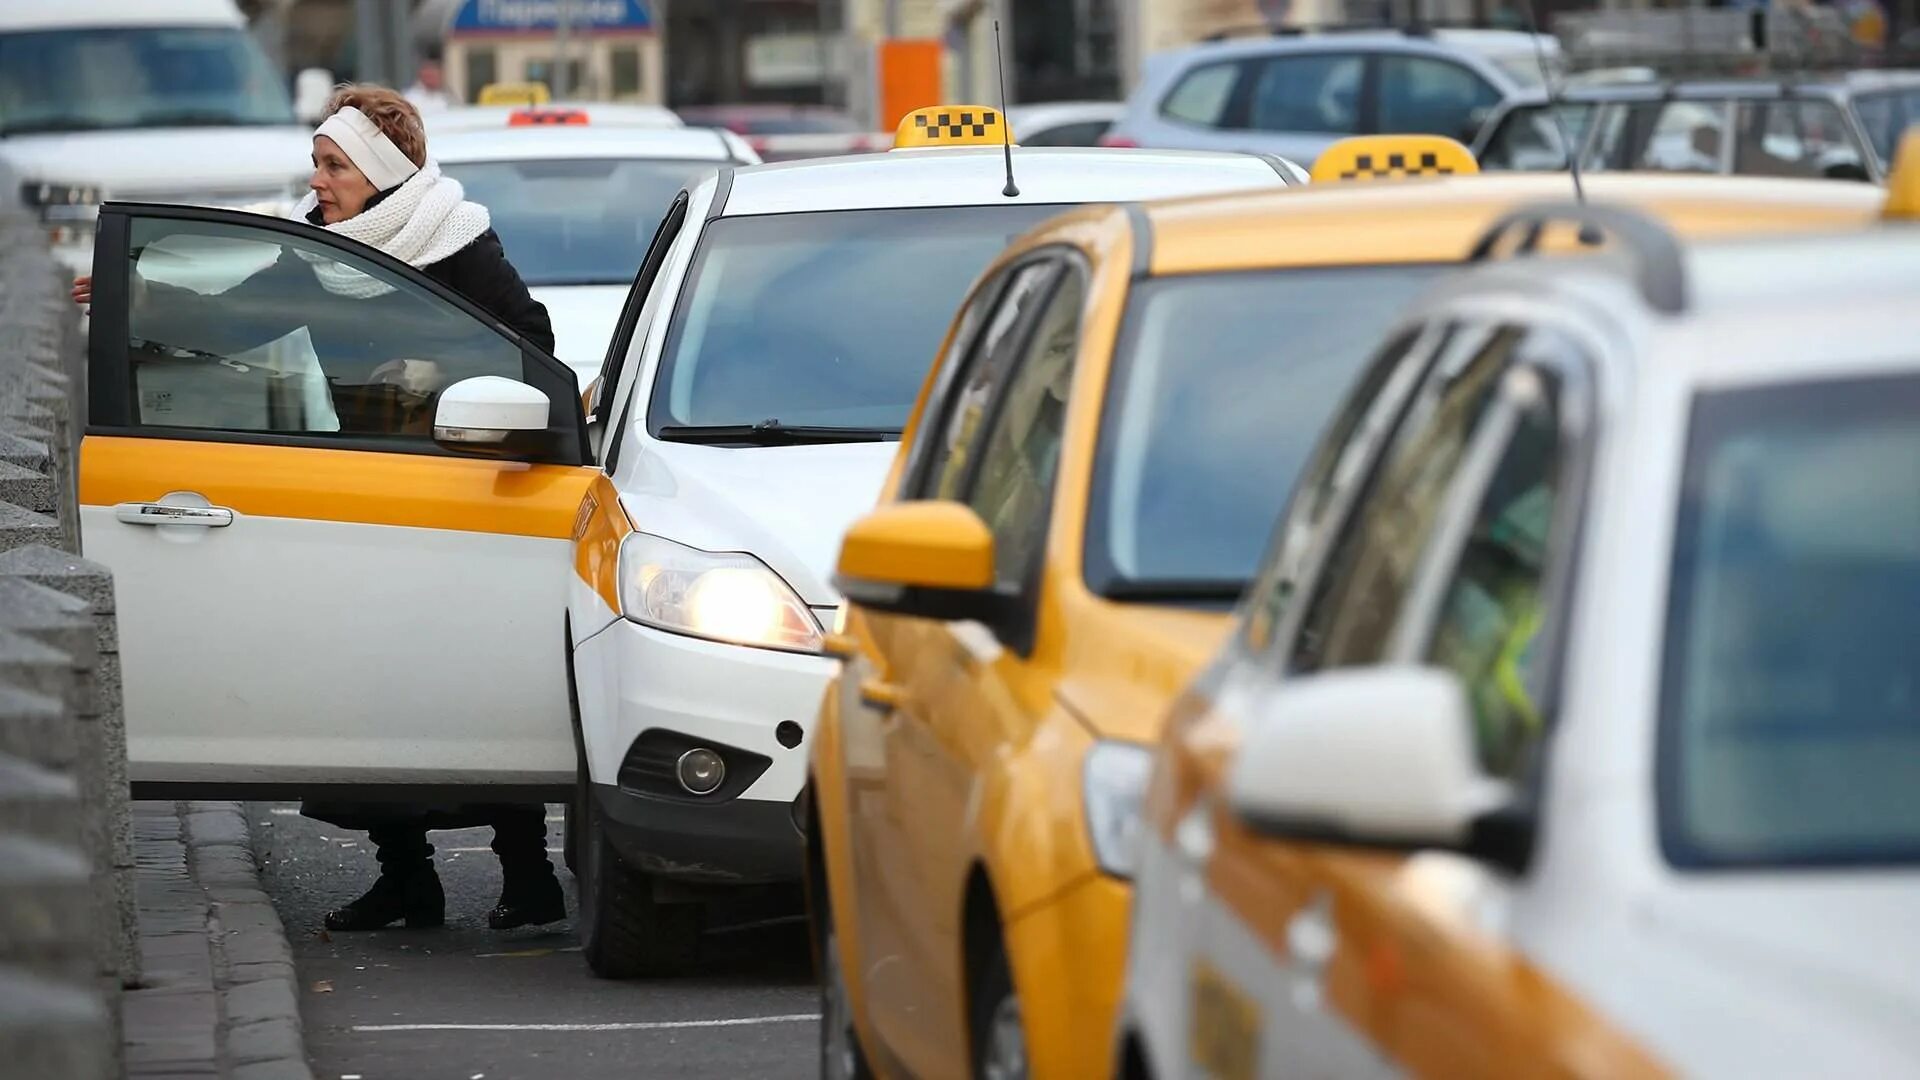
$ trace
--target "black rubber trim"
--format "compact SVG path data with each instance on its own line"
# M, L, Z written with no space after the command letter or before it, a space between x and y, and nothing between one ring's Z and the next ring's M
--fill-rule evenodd
M1143 206L1137 203L1128 203L1126 210L1132 229L1133 239L1133 254L1131 266L1131 276L1137 280L1150 276L1153 242L1151 221Z
M723 166L716 174L716 187L712 202L708 209L705 220L709 223L722 215L730 195L735 169L731 166Z
M664 801L626 792L614 785L595 783L589 786L607 836L623 859L642 873L683 881L740 884L801 881L803 875L804 839L794 820L792 803L778 800L739 800L711 805Z
M1281 177L1284 185L1291 186L1297 186L1296 181L1284 162L1279 156L1267 152L1255 155L1270 166L1277 175Z

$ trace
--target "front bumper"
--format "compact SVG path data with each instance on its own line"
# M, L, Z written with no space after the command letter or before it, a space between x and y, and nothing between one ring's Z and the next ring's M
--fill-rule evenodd
M837 664L828 658L729 645L671 633L622 620L577 646L574 668L581 692L582 728L590 780L615 844L632 863L650 872L685 880L740 881L797 881L802 864L791 807L804 783L811 735L825 687ZM641 735L648 732L673 732L692 742L737 750L768 760L764 770L732 798L663 797L622 784L623 768Z
M1131 888L1127 883L1102 874L1094 874L1024 913L1003 929L1016 988L1021 1003L1032 1076L1112 1076L1113 1070L1114 1032L1125 965Z

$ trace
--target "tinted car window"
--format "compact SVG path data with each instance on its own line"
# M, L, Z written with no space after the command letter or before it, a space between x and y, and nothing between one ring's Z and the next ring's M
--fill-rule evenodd
M1240 76L1240 67L1235 64L1217 64L1194 69L1186 74L1162 104L1161 112L1167 118L1201 126L1218 127L1223 123L1225 110Z
M1378 127L1380 132L1437 134L1471 143L1500 95L1491 84L1460 64L1429 57L1385 55L1379 58Z
M294 124L291 101L280 76L252 38L241 29L217 27L113 27L0 34L0 135L130 128Z
M753 425L774 418L785 424L897 429L903 425L954 314L974 278L1016 236L1060 210L1059 206L1027 205L829 212L722 218L710 224L680 301L650 404L649 421L656 431L661 426Z
M1874 151L1883 164L1890 164L1900 137L1910 125L1920 121L1920 88L1905 90L1863 94L1854 97L1853 108L1871 143Z
M1920 860L1920 488L1913 467L1920 458L1920 378L1906 376L1718 391L1701 396L1693 406L1672 559L1660 699L1660 794L1663 843L1669 858L1684 865Z
M1028 146L1096 146L1100 138L1105 135L1112 126L1110 121L1096 120L1058 125L1032 134L1020 136L1019 143Z
M1177 594L1232 599L1251 578L1274 523L1314 442L1369 355L1376 335L1411 297L1443 271L1432 265L1189 276L1139 285L1109 393L1095 475L1085 558L1091 587L1109 596Z
M1839 108L1831 102L1800 99L1742 102L1738 107L1735 174L1787 177L1869 179L1862 149L1856 142Z
M1622 170L1712 173L1721 172L1721 160L1727 137L1727 103L1720 100L1639 103L1607 111L1590 157L1589 167Z
M1350 134L1358 131L1360 91L1365 60L1355 54L1312 54L1278 57L1259 62L1249 105L1248 125L1255 130L1335 134Z
M1558 106L1558 121L1545 105L1515 108L1504 116L1478 157L1482 170L1527 170L1555 171L1567 168L1568 152L1565 141L1579 146L1595 107L1585 103L1569 103Z

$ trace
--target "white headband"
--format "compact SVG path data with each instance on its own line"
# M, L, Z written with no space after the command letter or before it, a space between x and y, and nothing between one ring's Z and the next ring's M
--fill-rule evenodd
M325 136L331 139L362 172L378 191L386 191L404 182L420 170L371 119L355 107L347 106L332 114L316 129L315 137Z

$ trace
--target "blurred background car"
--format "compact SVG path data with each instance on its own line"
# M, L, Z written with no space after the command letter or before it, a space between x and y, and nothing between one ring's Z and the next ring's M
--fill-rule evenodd
M744 138L766 162L888 150L893 144L892 134L868 131L844 111L818 106L771 104L738 104L682 107L677 112L684 123L727 130Z
M58 4L17 1L0 5L0 158L14 175L8 187L45 222L56 256L80 273L90 266L98 204L107 198L285 209L307 189L311 132L297 123L282 74L256 43L233 0L69 0Z
M1417 133L1441 135L1471 144L1499 104L1544 86L1542 56L1552 71L1559 46L1550 38L1534 36L1514 31L1369 29L1297 32L1214 42L1152 56L1120 120L1104 140L1105 145L1190 148L1271 152L1308 167L1323 149L1341 138L1362 133Z
M1025 146L1097 146L1124 113L1126 106L1123 102L1079 101L1016 106L1008 111L1009 123L1016 141Z
M694 187L724 164L753 164L752 151L726 133L697 128L578 125L524 126L435 137L431 145L446 174L464 183L468 197L488 207L500 239L535 298L548 307L556 337L555 355L575 371L583 386L597 374L635 272L665 212L681 189Z
M684 126L680 117L670 109L655 105L578 101L569 101L534 104L505 104L460 106L423 113L430 140L437 135L464 131L495 130L512 126L530 126L586 123L598 128L615 126L647 128L678 128Z

